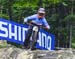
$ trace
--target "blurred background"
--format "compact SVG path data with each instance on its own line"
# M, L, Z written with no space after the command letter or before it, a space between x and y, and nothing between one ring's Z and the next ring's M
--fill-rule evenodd
M23 19L26 17L34 14L37 13L38 8L43 7L46 9L46 18L48 22L51 27L51 29L47 32L49 32L55 35L55 47L68 48L72 48L70 47L75 48L75 0L0 0L0 18L4 18L9 20L23 24L24 24ZM16 43L15 45L17 45Z

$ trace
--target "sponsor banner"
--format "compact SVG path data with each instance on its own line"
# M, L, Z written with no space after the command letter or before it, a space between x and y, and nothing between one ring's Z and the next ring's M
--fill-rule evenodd
M25 39L26 33L28 29L28 25L24 24L20 24L12 21L1 18L0 19L0 39L2 40L6 40L12 42L18 43L19 44L23 44L23 43ZM36 47L40 49L49 50L53 50L54 48L54 40L55 42L54 38L55 39L54 35L47 32L42 29L42 30L39 31L39 33Z

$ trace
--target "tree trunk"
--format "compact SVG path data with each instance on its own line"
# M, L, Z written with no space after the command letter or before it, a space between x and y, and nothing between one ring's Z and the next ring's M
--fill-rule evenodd
M12 15L13 17L12 12L12 5L14 0L8 0L8 13L10 20L13 20L13 18Z
M70 29L69 34L69 48L71 48L72 40L72 21L70 24L70 27L69 31Z
M43 0L39 0L38 5L39 7L43 7Z
M9 19L12 20L13 20L12 13L11 5L10 7L9 5L8 11Z

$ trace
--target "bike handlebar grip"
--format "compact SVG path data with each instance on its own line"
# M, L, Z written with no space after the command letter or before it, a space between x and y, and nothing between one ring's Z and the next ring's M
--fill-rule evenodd
M33 20L28 20L27 23L29 23Z

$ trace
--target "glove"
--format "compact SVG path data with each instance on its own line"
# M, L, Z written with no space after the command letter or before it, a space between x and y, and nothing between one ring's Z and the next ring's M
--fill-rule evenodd
M27 23L31 23L32 20L28 19Z

